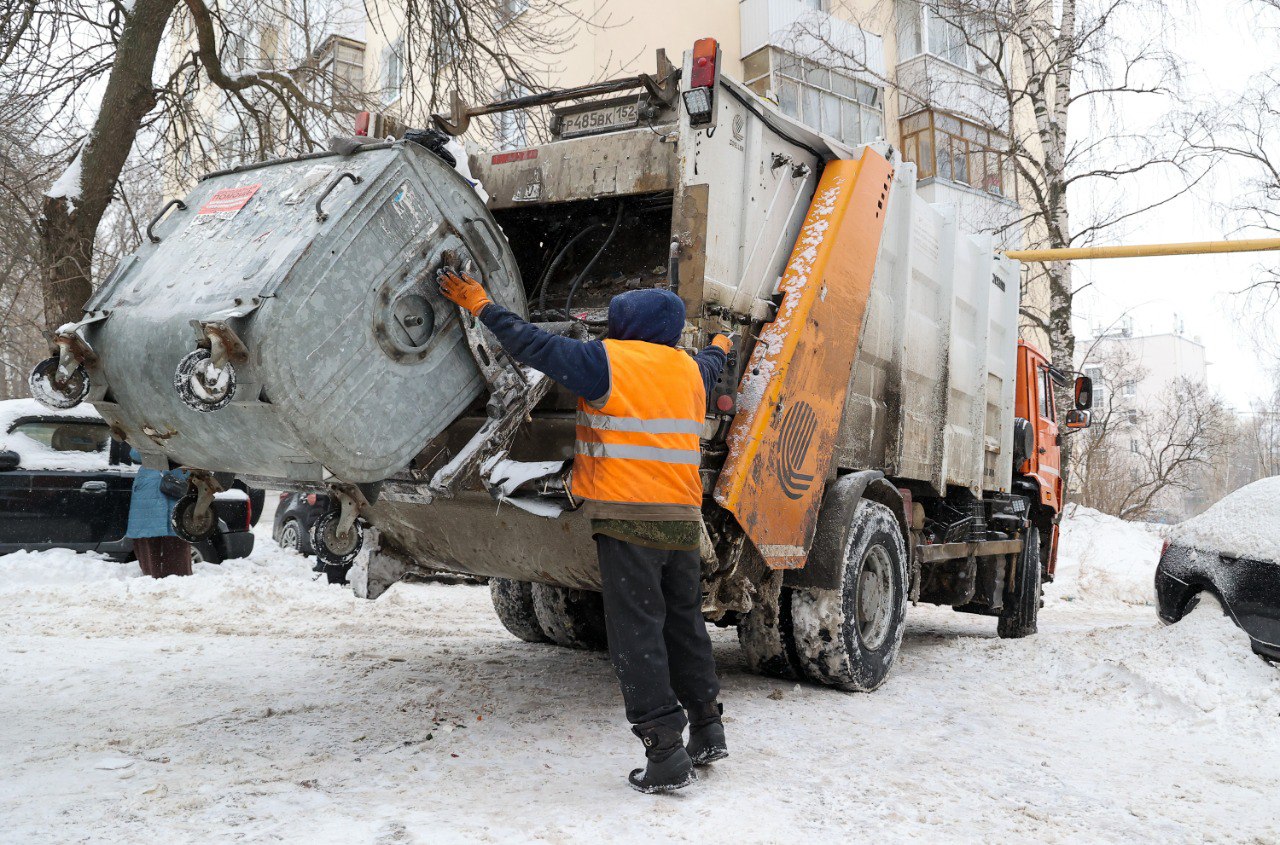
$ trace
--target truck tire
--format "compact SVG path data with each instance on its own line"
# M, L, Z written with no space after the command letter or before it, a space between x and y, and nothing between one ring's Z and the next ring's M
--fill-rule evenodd
M1030 525L1024 537L1024 547L1018 558L1017 570L1012 588L1005 591L1003 608L998 620L997 631L1000 638L1021 638L1037 633L1037 620L1041 597L1042 578L1039 533L1035 525Z
M528 582L495 577L490 579L491 599L497 616L505 628L516 637L529 643L544 643L549 641L538 622L534 607L532 595L532 584Z
M899 522L887 506L864 500L857 505L843 544L843 558L838 569L839 586L835 589L797 588L792 591L792 621L797 655L803 672L809 680L847 691L869 692L877 688L886 680L899 649L904 629L908 582L906 554Z
M541 630L552 643L567 647L588 650L604 650L607 646L602 595L591 591L570 589L536 583L531 588L534 611Z
M780 585L782 572L772 572L761 586L755 605L740 620L737 627L738 638L750 672L771 677L792 680L801 678L796 655L791 616L792 589Z

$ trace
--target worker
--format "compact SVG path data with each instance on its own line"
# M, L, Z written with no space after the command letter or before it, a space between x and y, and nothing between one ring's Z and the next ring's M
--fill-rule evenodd
M672 291L659 289L633 290L612 298L605 340L581 341L548 333L491 301L477 280L449 269L438 274L441 294L479 318L515 360L540 371L579 397L572 490L584 503L597 547L610 658L621 685L628 720L645 747L646 767L630 772L629 784L646 794L681 789L697 779L693 768L727 756L715 663L702 611L700 540L704 529L701 522L700 435L706 413L706 397L725 364L732 343L720 334L693 358L675 347L685 326L685 305ZM686 724L691 729L687 748L682 737Z

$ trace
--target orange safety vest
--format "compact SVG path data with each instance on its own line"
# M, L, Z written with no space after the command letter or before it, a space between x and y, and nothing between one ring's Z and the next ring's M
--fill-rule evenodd
M689 355L672 347L641 341L605 340L604 344L610 369L610 391L604 404L599 409L579 399L572 492L579 497L599 502L701 506L703 493L700 475L700 439L706 412L706 394L698 366Z

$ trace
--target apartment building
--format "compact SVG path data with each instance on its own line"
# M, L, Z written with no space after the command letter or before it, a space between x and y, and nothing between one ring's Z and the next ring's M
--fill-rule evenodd
M580 0L567 7L584 19L571 37L549 49L545 86L561 88L654 69L654 51L663 47L675 62L699 37L714 36L721 45L723 72L740 79L787 114L851 145L886 138L919 168L921 193L928 201L956 205L959 219L975 231L998 231L1003 245L1021 244L1021 234L1011 223L1019 217L1012 169L1000 153L1006 144L998 127L1007 126L1008 116L990 84L989 73L962 33L935 13L928 0L651 0ZM365 80L381 101L381 109L402 123L424 123L428 115L412 113L426 97L404 97L407 88L426 84L404 58L402 0L371 0L366 30ZM506 114L498 117L488 140L469 139L469 143L497 148L525 146L537 137L529 123L536 114ZM499 0L509 16L539 13L527 0ZM524 93L495 86L491 96L498 99Z
M1116 471L1129 473L1134 481L1147 470L1141 456L1152 447L1146 440L1160 433L1152 431L1152 421L1163 419L1164 410L1173 397L1175 382L1186 381L1208 386L1208 361L1205 347L1199 337L1186 337L1180 329L1171 332L1143 334L1135 332L1131 321L1126 321L1093 339L1078 341L1081 371L1093 379L1095 420L1110 427L1110 432L1095 432L1107 436ZM1150 518L1165 521L1176 521L1202 511L1212 500L1206 488L1192 491L1171 490L1159 498L1157 510Z

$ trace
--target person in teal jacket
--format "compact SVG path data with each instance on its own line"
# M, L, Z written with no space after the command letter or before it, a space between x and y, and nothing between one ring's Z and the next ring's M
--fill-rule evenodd
M161 480L168 474L185 482L187 475L184 471L174 469L163 471L141 467L141 457L135 448L130 451L131 460L139 467L133 483L126 534L133 542L134 551L144 575L160 578L170 575L192 575L191 545L175 534L170 519L177 499L165 495L161 488Z

